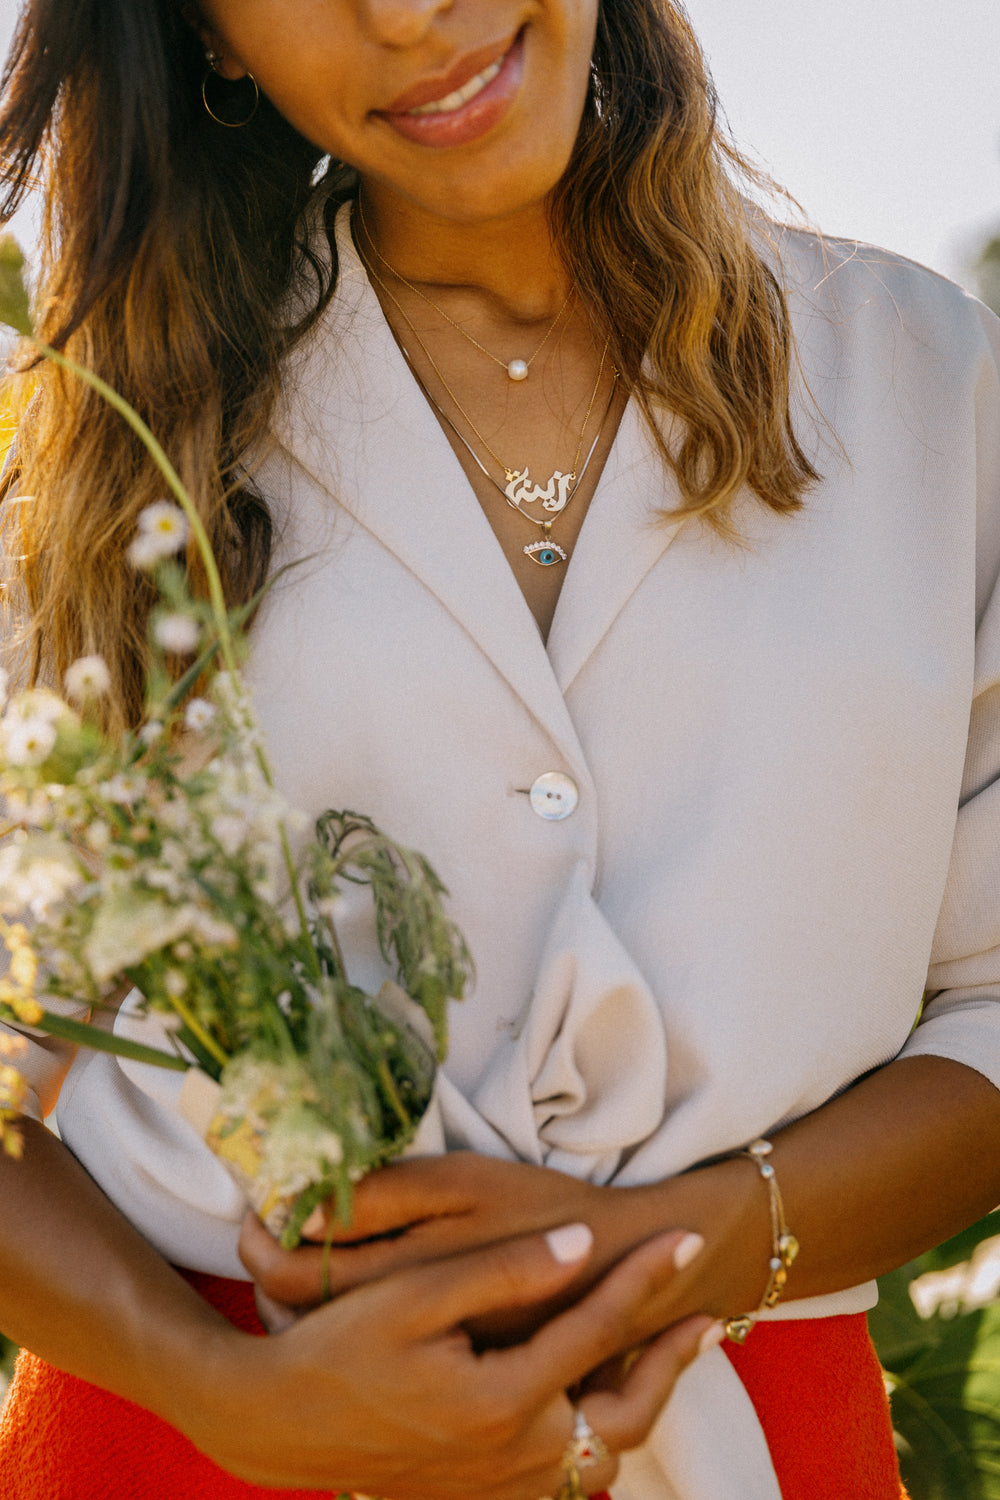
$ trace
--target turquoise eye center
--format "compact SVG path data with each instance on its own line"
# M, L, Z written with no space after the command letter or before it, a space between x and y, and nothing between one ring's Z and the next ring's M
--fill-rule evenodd
M567 555L563 548L550 540L540 540L524 547L523 551L533 562L543 567L550 567L566 561Z

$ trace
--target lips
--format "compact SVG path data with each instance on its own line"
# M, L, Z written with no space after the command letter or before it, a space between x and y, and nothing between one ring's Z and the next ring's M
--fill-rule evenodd
M458 146L476 139L494 128L509 108L520 86L523 69L523 34L519 33L515 38L479 49L458 60L446 73L422 81L397 97L389 107L372 113L397 133L412 142L432 147Z
M514 43L515 38L510 37L500 43L488 44L460 58L443 74L424 80L405 91L377 113L387 115L399 115L438 102L459 91L485 69L497 61L502 62Z
M450 93L443 98L416 107L406 112L412 115L454 112L481 92L500 72L506 57L502 57L476 75L460 88Z

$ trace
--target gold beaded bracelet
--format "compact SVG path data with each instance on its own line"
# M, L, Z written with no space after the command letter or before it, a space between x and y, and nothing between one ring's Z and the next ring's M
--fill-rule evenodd
M767 1160L773 1149L772 1143L759 1137L744 1150L736 1154L747 1158L755 1164L768 1189L772 1236L772 1255L769 1261L769 1278L761 1301L757 1309L752 1313L726 1320L724 1326L726 1338L742 1346L763 1311L774 1307L783 1293L790 1268L799 1252L799 1242L789 1229L785 1219L783 1203L774 1168Z

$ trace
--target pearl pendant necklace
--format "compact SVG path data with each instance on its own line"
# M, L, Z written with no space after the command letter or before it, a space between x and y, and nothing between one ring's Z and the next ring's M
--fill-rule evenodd
M438 305L418 286L410 281L383 256L374 241L365 218L362 199L359 194L357 201L361 224L368 245L380 263L397 280L412 293L420 298L470 343L506 371L507 377L511 382L520 383L528 378L531 364L548 341L564 314L573 294L572 286L558 312L534 351L528 358L514 357L507 362L489 350Z

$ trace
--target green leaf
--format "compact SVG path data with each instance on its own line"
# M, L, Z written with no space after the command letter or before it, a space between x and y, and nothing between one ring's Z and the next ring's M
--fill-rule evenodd
M880 1304L869 1316L873 1339L893 1389L892 1411L903 1476L912 1500L1000 1500L1000 1304L946 1316L920 1317L910 1295L910 1284L920 1275L962 1266L984 1241L996 1238L1000 1225L996 1215L990 1215L955 1238L880 1281Z
M17 242L11 234L0 235L0 321L13 329L20 335L31 336L33 332L28 294L24 282L24 256Z

